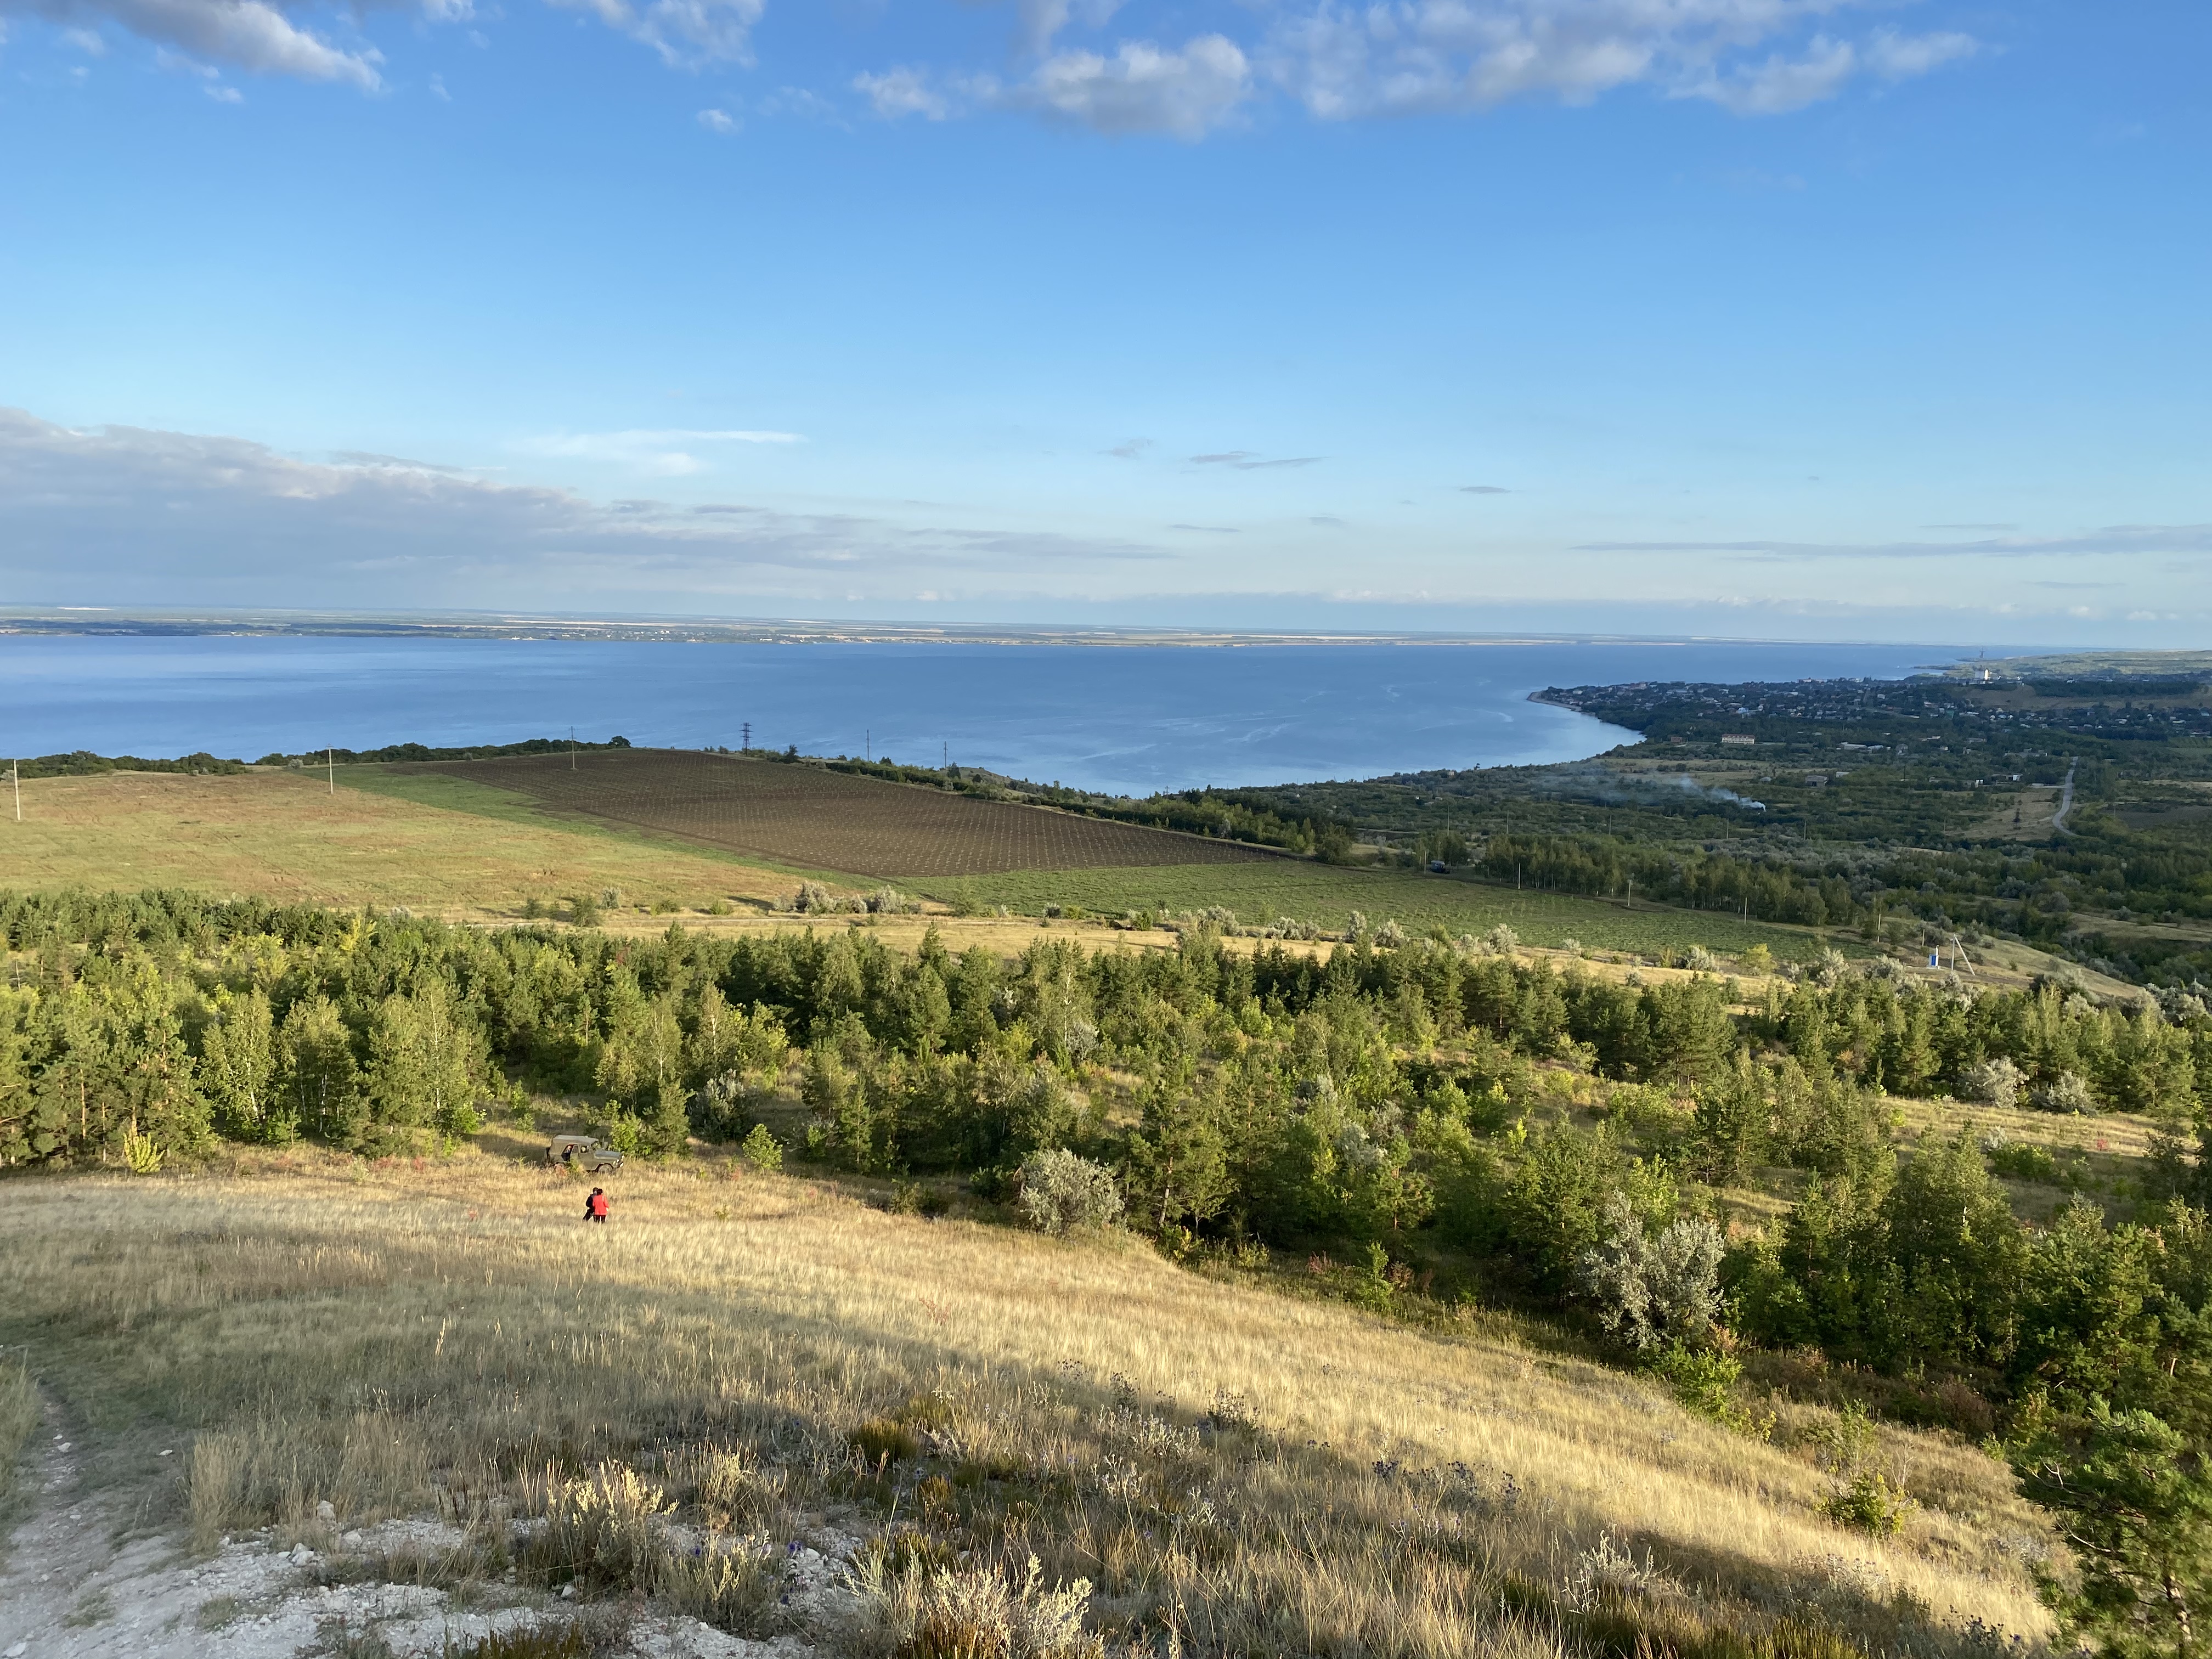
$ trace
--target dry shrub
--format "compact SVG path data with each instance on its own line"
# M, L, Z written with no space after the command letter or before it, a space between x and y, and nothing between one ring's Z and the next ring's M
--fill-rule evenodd
M661 1488L648 1484L629 1468L605 1462L586 1479L563 1479L550 1470L546 1478L544 1520L532 1534L522 1561L529 1570L551 1582L580 1582L595 1588L652 1593L656 1568L667 1553L662 1534L664 1521L673 1510Z
M1025 1219L1040 1231L1053 1235L1110 1225L1121 1214L1124 1202L1110 1170L1063 1148L1048 1148L1031 1153L1020 1167L1018 1206Z
M741 1448L708 1447L672 1455L666 1465L670 1479L698 1508L708 1532L750 1531L763 1525L780 1511L790 1480L787 1470L763 1466L757 1455Z
M903 1461L918 1455L921 1449L920 1440L913 1430L903 1423L890 1418L873 1418L862 1422L850 1435L851 1444L872 1463Z
M918 1567L901 1573L892 1570L889 1553L877 1553L864 1560L854 1577L872 1646L899 1659L1085 1659L1104 1653L1103 1642L1082 1626L1092 1585L1086 1580L1046 1588L1040 1563L1033 1555L1018 1580L991 1566Z
M489 1634L463 1647L447 1647L446 1659L586 1659L589 1652L584 1632L572 1624L538 1623Z
M462 1647L447 1643L442 1659L605 1659L605 1656L630 1652L630 1618L622 1608L597 1606L580 1608L561 1619L545 1619L488 1634Z
M751 1537L732 1540L716 1532L696 1544L672 1531L669 1522L677 1508L664 1491L625 1466L605 1462L588 1477L566 1480L550 1471L544 1480L544 1516L522 1553L525 1568L547 1582L578 1583L593 1590L660 1598L676 1609L729 1631L758 1630L776 1603L779 1586L776 1565L763 1546ZM733 1454L708 1453L691 1460L705 1503L757 1504L764 1482Z
M665 1552L655 1574L654 1593L676 1610L725 1630L745 1635L763 1635L779 1602L780 1580L776 1559L767 1552L741 1544L732 1548L711 1542L687 1553Z

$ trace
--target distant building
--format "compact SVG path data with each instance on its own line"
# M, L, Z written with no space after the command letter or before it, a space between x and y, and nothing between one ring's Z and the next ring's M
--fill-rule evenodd
M1723 733L1719 741L1724 745L1754 746L1757 740L1753 734L1742 733Z

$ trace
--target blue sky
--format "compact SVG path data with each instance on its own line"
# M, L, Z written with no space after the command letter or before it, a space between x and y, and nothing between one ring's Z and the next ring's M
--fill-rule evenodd
M2212 15L2202 4L1893 3L1891 0L420 0L345 11L248 0L0 0L0 602L595 611L1360 628L1528 629L2002 641L2203 644L2212 614L2212 307L2206 304Z

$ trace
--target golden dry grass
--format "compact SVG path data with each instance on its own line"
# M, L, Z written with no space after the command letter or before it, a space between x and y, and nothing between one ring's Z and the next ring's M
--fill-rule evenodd
M0 817L0 885L32 890L77 885L112 890L161 887L339 907L399 905L455 920L511 919L526 898L618 888L627 895L668 896L689 907L720 898L765 902L793 890L794 877L750 864L611 834L477 817L342 787L332 795L323 782L301 773L258 772L226 777L132 773L25 781L22 823Z
M1075 1243L871 1211L834 1189L784 1178L714 1179L698 1168L624 1172L611 1226L580 1226L580 1187L562 1176L467 1152L449 1162L377 1169L320 1154L242 1164L230 1176L20 1179L0 1209L0 1247L15 1280L0 1334L32 1344L33 1366L112 1436L227 1430L224 1501L296 1520L328 1496L349 1518L423 1507L457 1484L480 1495L554 1460L573 1468L734 1434L790 1469L802 1506L889 1500L898 1471L871 1472L847 1447L851 1431L927 1394L940 1456L966 1484L898 1491L907 1507L941 1501L956 1523L1100 1584L1101 1607L1139 1620L1174 1607L1200 1647L1431 1656L1526 1645L1526 1629L1500 1613L1500 1583L1570 1587L1603 1535L1650 1552L1661 1574L1651 1604L1814 1616L1879 1644L1938 1651L1970 1618L2039 1638L2047 1626L2017 1555L2042 1533L1996 1463L1958 1440L1886 1430L1880 1455L1921 1502L1902 1537L1881 1542L1838 1530L1814 1510L1833 1484L1806 1452L1758 1443L1690 1416L1640 1379L1521 1346L1507 1334L1424 1334L1345 1308L1227 1286L1173 1267L1126 1237ZM1223 1392L1244 1397L1267 1434L1203 1439L1188 1426Z

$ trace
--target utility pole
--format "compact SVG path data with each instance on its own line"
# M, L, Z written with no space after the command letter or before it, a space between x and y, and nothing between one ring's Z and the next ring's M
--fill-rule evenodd
M15 820L19 824L21 821L21 811L20 786L20 759L11 760L11 778L14 787Z
M747 720L741 725L741 750L747 751L751 749L750 726Z
M864 761L872 762L872 730L864 726Z
M326 748L326 768L328 778L329 793L334 798L335 791L334 749Z

